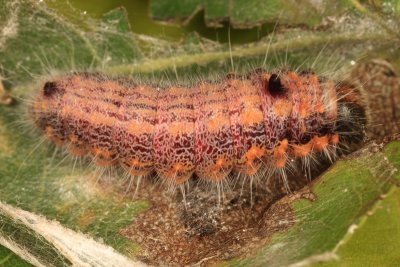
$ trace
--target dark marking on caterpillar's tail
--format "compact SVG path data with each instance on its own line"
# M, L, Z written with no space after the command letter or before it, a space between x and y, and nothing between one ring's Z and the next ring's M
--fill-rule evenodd
M285 91L285 89L281 82L281 81L278 75L276 74L272 74L268 82L268 86L267 90L269 91L272 96L278 96L284 93Z
M245 76L231 75L218 82L203 82L190 88L177 85L158 90L148 85L121 79L106 77L100 74L83 73L61 77L45 83L42 93L37 96L33 109L35 122L48 138L58 144L65 144L73 155L80 156L90 154L100 166L119 165L133 176L145 176L155 171L162 178L177 184L182 184L195 174L203 180L218 182L234 171L251 177L278 174L286 178L285 169L295 161L309 162L319 156L332 158L341 139L350 137L363 121L353 121L354 117L362 116L347 100L334 82L320 78L310 71L299 73L285 71L274 74L259 69Z
M43 88L43 93L45 97L50 97L56 93L57 89L57 83L55 82L46 82Z

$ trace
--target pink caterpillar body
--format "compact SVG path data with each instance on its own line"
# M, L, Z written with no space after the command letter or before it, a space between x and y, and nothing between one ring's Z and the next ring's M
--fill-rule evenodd
M311 72L296 73L291 71L282 71L278 75L259 70L242 77L232 75L218 82L204 82L190 87L176 86L161 89L127 80L108 78L100 74L73 74L47 81L36 97L33 112L35 123L51 141L57 144L65 144L73 155L81 156L87 154L93 155L96 164L103 166L120 165L133 176L146 176L155 171L161 179L165 179L176 184L182 184L194 175L204 180L217 182L223 180L233 171L249 176L253 176L263 171L271 173L275 171L284 170L291 161L314 156L319 153L328 155L339 142L339 134L336 123L340 115L338 104L340 92L334 82L326 79L320 79Z

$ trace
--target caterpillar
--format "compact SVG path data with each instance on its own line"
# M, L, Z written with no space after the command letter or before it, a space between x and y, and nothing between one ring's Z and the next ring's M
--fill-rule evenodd
M174 185L183 185L193 177L212 183L220 183L233 173L246 178L280 176L285 182L287 170L300 164L308 175L311 162L323 157L334 160L340 141L353 132L347 128L354 122L354 102L348 101L350 91L344 86L307 70L298 72L283 70L273 73L258 68L245 75L231 74L218 81L205 81L189 86L178 85L163 87L116 77L108 77L99 73L77 73L56 77L45 82L35 97L34 104L30 108L34 123L48 139L57 145L65 146L73 156L91 155L97 166L120 166L132 177L146 177L155 172L160 179Z

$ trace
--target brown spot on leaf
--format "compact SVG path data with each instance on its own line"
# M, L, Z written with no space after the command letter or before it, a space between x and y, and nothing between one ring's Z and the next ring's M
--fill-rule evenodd
M254 254L257 249L269 242L274 234L285 232L289 228L296 222L290 204L295 198L285 198L278 200L287 193L279 179L269 186L273 193L254 189L251 197L249 186L234 188L230 191L224 191L225 195L224 204L218 205L218 194L200 187L192 188L184 201L180 197L172 198L164 195L161 189L142 185L139 191L139 198L144 198L150 201L151 207L146 211L137 215L134 220L133 224L121 230L120 233L140 245L141 250L136 257L143 261L152 265L182 266L198 264L201 266L228 260L237 257L244 257ZM300 189L308 180L303 179L292 180L291 189Z

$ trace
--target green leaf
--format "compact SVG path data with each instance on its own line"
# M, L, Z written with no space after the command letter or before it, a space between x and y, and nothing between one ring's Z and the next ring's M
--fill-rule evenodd
M349 69L351 60L356 60L372 50L376 54L386 53L393 45L396 35L372 16L352 15L343 20L336 12L331 25L321 25L315 29L287 28L255 43L233 46L212 42L193 34L179 44L131 33L124 9L111 10L99 20L90 19L71 8L60 14L39 1L0 1L0 71L6 89L18 100L27 98L35 92L38 79L51 75L73 71L101 71L105 73L152 79L157 81L168 80L190 83L201 77L219 77L231 71L246 72L263 64L267 50L269 56L266 61L270 69L281 67L284 63L293 67L316 65L317 70L331 70L331 66L341 62L343 72ZM23 220L16 219L15 214L25 214L25 218L39 214L47 218L44 223L54 224L51 220L59 221L63 228L73 229L73 234L83 233L112 247L120 253L136 260L145 249L119 233L153 204L147 199L133 201L130 194L121 193L121 185L98 183L97 173L49 147L25 125L19 125L19 121L26 120L23 100L15 105L0 105L0 201L5 203L0 210L0 237L18 244L36 259L47 264L62 265L71 263L79 258L59 249L55 240ZM336 256L335 249L346 236L350 226L361 222L364 215L380 201L379 196L390 191L399 180L398 172L385 176L388 171L400 168L399 142L392 142L382 151L374 146L367 147L359 153L337 163L322 177L309 186L317 199L313 201L287 197L273 205L277 208L286 205L292 212L293 225L252 247L253 254L237 258L225 264L262 265L280 266L318 260L320 255ZM209 1L204 4L207 20L216 22L228 17L239 26L267 21L275 22L278 13L286 11L283 1L269 1L264 8L256 9L260 3L233 1L231 7ZM185 18L191 15L200 2L177 2L165 1L165 18L178 17ZM306 6L316 1L304 2L303 9L288 23L318 23L325 11L309 17L300 14L312 12ZM163 4L152 0L152 10L162 11ZM347 6L339 4L338 11ZM90 242L88 238L81 242Z
M268 22L270 23L279 20L280 23L294 24L306 24L313 25L321 22L322 17L340 13L344 11L346 6L346 1L337 1L334 3L331 1L311 1L307 0L295 1L274 0L266 1L260 0L248 1L244 0L224 1L194 0L177 1L171 0L150 0L151 15L156 19L171 22L183 22L187 23L199 10L204 10L204 15L206 22L209 26L221 26L221 21L228 20L236 28L248 28Z
M133 37L127 33L129 26L125 14L122 9L112 11L104 16L102 21L91 22L86 25L74 24L64 19L40 1L2 1L0 7L0 16L2 20L3 34L0 38L0 46L1 60L0 71L7 82L14 84L30 80L38 75L48 74L53 70L65 70L69 68L79 69L90 67L94 68L105 64L109 65L133 62L141 57L141 53L137 46ZM79 16L76 21L80 21Z
M400 232L399 228L400 222L400 193L399 188L392 188L384 198L375 205L372 210L367 213L362 219L359 224L352 227L345 239L336 250L339 260L340 266L396 266L400 260ZM338 266L338 261L321 264L317 266Z
M23 260L17 255L8 249L2 246L0 246L0 266L6 266L25 267L31 267L32 265Z

